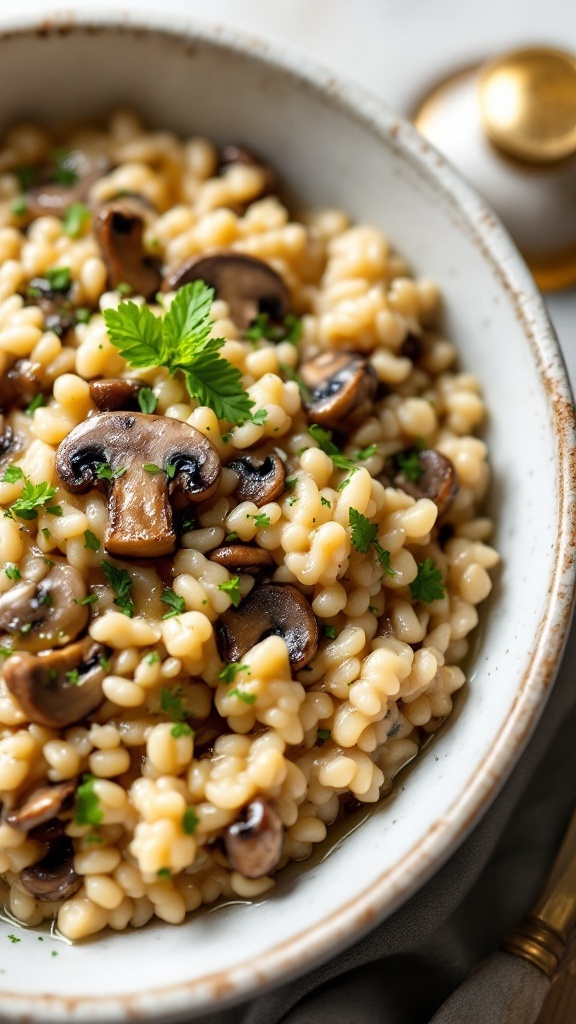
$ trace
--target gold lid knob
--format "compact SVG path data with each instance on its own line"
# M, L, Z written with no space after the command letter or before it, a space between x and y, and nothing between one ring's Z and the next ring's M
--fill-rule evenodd
M479 81L480 108L483 127L490 140L506 154L532 163L553 163L576 153L576 59L567 53L554 49L542 47L517 50L503 55L482 68Z

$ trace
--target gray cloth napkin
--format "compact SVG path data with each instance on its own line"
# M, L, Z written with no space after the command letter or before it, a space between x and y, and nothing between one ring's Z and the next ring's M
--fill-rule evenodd
M574 628L551 698L525 753L497 799L466 842L443 867L407 904L357 944L315 971L243 1005L203 1017L203 1024L428 1024L434 1016L434 1024L498 1024L494 1015L497 997L523 977L515 958L503 954L494 991L482 1007L471 981L446 1007L441 1006L479 963L497 949L499 943L535 901L560 844L576 800L576 632Z

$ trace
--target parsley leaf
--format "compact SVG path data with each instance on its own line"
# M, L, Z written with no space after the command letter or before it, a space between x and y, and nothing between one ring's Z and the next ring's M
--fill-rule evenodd
M63 220L63 230L66 235L73 239L77 239L82 233L85 223L90 217L90 212L83 202L78 201L73 203L66 209Z
M126 468L122 467L118 467L114 469L106 462L96 463L95 466L96 475L97 479L104 479L110 481L121 478L126 472Z
M109 584L116 594L114 604L119 608L121 612L131 618L134 613L134 606L131 595L133 580L127 571L119 568L106 561L102 561L101 565L106 575Z
M12 464L7 466L2 477L2 482L14 483L24 479L24 474L22 469L18 466Z
M24 485L20 497L13 502L6 515L13 517L15 515L24 520L30 521L38 518L38 509L43 507L56 495L56 489L45 482L37 484L32 484L28 477L24 477ZM59 506L50 506L45 510L57 515L62 511ZM4 480L9 469L19 467L9 467L4 475Z
M83 777L83 781L78 787L76 793L76 802L74 818L76 824L83 825L97 826L103 821L104 813L100 806L98 797L94 790L95 776L86 773Z
M97 602L99 598L96 593L92 593L81 599L75 599L75 603L82 606L87 606Z
M336 639L336 630L335 626L331 625L324 625L324 632L325 638L330 639Z
M264 513L257 513L253 517L254 524L258 527L262 527L269 526L271 523L270 517Z
M237 663L226 663L219 673L218 678L220 681L227 685L233 682L237 674L241 671L249 670L249 665Z
M52 157L56 166L52 176L54 181L69 187L76 184L78 176L75 166L75 159L66 149L60 148L53 151Z
M253 413L250 418L250 421L256 425L261 426L264 424L268 416L268 412L266 408L262 408Z
M25 411L26 415L33 416L33 415L37 408L44 406L44 395L40 393L36 395L27 407Z
M165 620L186 611L185 601L183 597L176 595L174 591L170 588L166 588L161 595L161 601L165 604L169 606L170 610L161 617Z
M321 504L321 505L326 507L331 508L331 502L326 498L322 495L320 496Z
M209 338L213 324L210 314L214 291L201 281L194 281L178 290L168 311L163 318L156 317L147 306L138 307L132 302L121 303L117 310L105 310L103 314L111 341L133 367L165 366L171 374L183 373L190 396L213 410L218 418L239 424L250 418L253 402L243 388L240 371L218 353L226 339Z
M249 705L254 704L257 698L255 694L249 694L240 690L236 688L229 692L229 696L234 696L238 698L245 703Z
M419 460L419 452L416 448L412 448L396 453L393 457L393 461L399 472L401 472L407 480L417 482L425 471Z
M89 550L98 551L101 545L100 540L89 530L84 531L85 542L84 547Z
M21 579L21 575L20 571L16 565L9 562L5 567L5 573L8 578L12 580L16 580Z
M145 414L153 414L157 406L158 399L150 387L145 386L139 389L137 398L141 412Z
M308 428L308 432L317 442L321 450L331 458L333 463L336 468L347 470L354 474L357 468L355 462L365 460L375 453L377 445L373 444L364 449L360 450L351 457L344 456L332 440L332 432L324 429L317 424L311 424Z
M191 806L188 806L185 811L182 818L182 828L185 834L189 835L193 835L199 823L199 820L195 812L195 808Z
M157 879L167 879L171 878L172 873L170 867L163 867L157 870Z
M364 554L372 547L383 570L383 575L395 576L397 572L390 567L390 552L383 548L377 540L378 525L370 523L369 519L354 508L349 508L349 524L351 528L351 540L353 545L360 553Z
M25 215L28 211L28 203L24 195L18 195L13 200L10 207L11 213L15 216L20 217Z
M320 747L331 737L331 729L321 728L317 730L317 742Z
M184 721L188 715L183 701L178 695L179 691L173 692L162 687L160 691L161 710L171 718L174 722L179 723Z
M55 267L46 270L44 275L49 284L50 288L53 292L65 292L69 290L72 282L71 271L69 267Z
M446 591L442 579L441 571L437 568L431 558L426 558L423 562L418 564L418 571L417 576L414 581L410 584L410 589L413 597L417 600L427 603L444 598Z
M238 575L234 575L228 580L218 585L218 589L226 593L229 597L233 606L238 607L241 600L241 596L239 586L240 579Z
M176 722L170 731L171 736L175 738L180 738L186 736L194 737L194 730L185 722Z
M245 333L244 337L253 342L264 339L277 343L284 341L297 345L302 336L302 324L301 319L293 314L287 314L281 324L271 323L269 314L265 312L258 315Z

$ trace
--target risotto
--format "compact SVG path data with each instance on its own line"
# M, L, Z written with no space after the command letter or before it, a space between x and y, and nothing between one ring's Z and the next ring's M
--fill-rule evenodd
M394 775L451 712L453 693L466 682L461 666L499 555L489 544L491 521L478 514L489 480L486 445L474 435L486 412L475 377L456 368L456 349L441 333L437 290L431 281L414 277L380 231L331 208L292 216L279 197L275 171L242 147L146 130L131 112L118 111L103 128L83 126L54 137L32 123L13 128L0 147L0 555L0 879L7 914L30 927L52 918L68 939L145 924L154 916L177 925L190 912L219 898L256 898L273 888L275 875L287 862L307 858L337 819L389 792Z

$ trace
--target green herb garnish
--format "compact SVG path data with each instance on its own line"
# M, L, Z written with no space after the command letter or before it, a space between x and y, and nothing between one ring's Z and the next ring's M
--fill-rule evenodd
M100 806L98 796L94 791L95 777L90 774L84 774L82 783L78 787L76 793L76 802L74 818L76 824L83 825L98 826L103 821L104 813Z
M21 579L21 575L20 571L16 565L12 563L8 563L5 567L5 573L8 578L12 580L17 580Z
M200 280L179 288L168 312L162 317L155 316L147 305L139 307L133 302L121 303L117 310L105 310L103 314L111 341L133 367L165 366L172 375L182 371L190 396L203 405L210 407L218 418L237 424L244 423L250 416L254 404L243 387L239 370L218 354L226 339L209 337L213 324L209 314L215 291Z
M249 705L253 705L256 700L256 695L246 693L236 688L229 692L229 696L235 696L245 703Z
M300 319L293 314L287 314L281 324L271 323L269 313L259 313L243 336L254 343L260 340L267 340L277 343L287 341L295 345L299 342L302 336L302 324Z
M194 730L185 722L178 722L171 728L170 732L172 737L177 738L188 736L194 736Z
M3 480L14 483L16 479L24 479L24 484L20 497L14 501L5 515L12 517L17 516L23 520L30 521L38 518L38 509L44 508L56 493L56 489L45 482L34 484L20 471L20 476L14 476L13 472L8 480L7 475L11 470L16 471L20 467L8 467L4 475ZM55 515L62 514L61 506L47 506L46 511Z
M167 879L171 878L172 873L170 867L163 867L157 870L157 877L160 879Z
M228 595L234 607L238 607L241 600L240 587L239 589L240 580L239 576L235 575L228 580L218 585L218 589L222 591Z
M162 616L163 620L168 619L176 615L183 613L186 609L185 601L183 597L176 595L174 591L170 588L165 588L161 596L161 601L171 609L167 613Z
M98 551L101 545L100 540L89 530L84 531L85 542L84 547L89 550Z
M370 523L369 519L354 508L349 508L349 524L351 528L351 537L352 543L356 550L363 554L367 553L368 549L372 546L385 575L393 576L397 573L390 567L390 552L383 548L377 540L378 525Z
M112 481L121 478L126 472L126 467L118 467L114 469L106 462L101 463L96 463L94 467L95 469L97 479Z
M195 808L189 805L186 809L182 818L182 828L186 835L193 835L199 823L199 819L195 812Z
M170 691L165 688L161 688L160 692L161 710L171 718L176 723L182 722L187 718L188 714L183 701L179 695L179 690L174 692Z
M418 564L418 572L415 580L410 583L410 589L413 597L417 600L428 603L441 599L445 596L446 590L442 580L442 576L441 572L435 565L431 558L426 558L423 562Z
M36 410L44 405L44 396L40 393L34 397L34 398L27 407L25 411L26 415L32 416Z
M317 730L317 742L320 747L331 737L331 729L321 728Z
M218 678L220 681L227 685L234 681L237 674L242 671L249 671L249 664L231 663L226 663L219 673Z
M86 606L90 605L98 601L98 594L92 593L81 599L75 599L75 603L79 605Z
M271 523L270 517L264 513L257 513L253 517L254 524L258 527L262 527L269 526Z
M82 233L85 224L90 218L90 210L86 207L84 203L78 201L73 203L66 209L63 220L63 230L66 235L73 239L77 239Z
M28 203L24 195L17 195L11 203L10 209L12 214L17 217L23 217L28 211Z
M138 394L138 402L141 412L145 414L153 414L157 406L158 399L150 387L145 386L139 389Z
M69 290L72 282L71 271L69 267L55 267L46 270L44 275L49 284L50 288L53 292L65 292Z
M119 608L121 612L131 618L134 613L134 605L131 596L133 581L128 572L106 561L102 561L101 565L106 575L109 584L115 593L114 604Z

